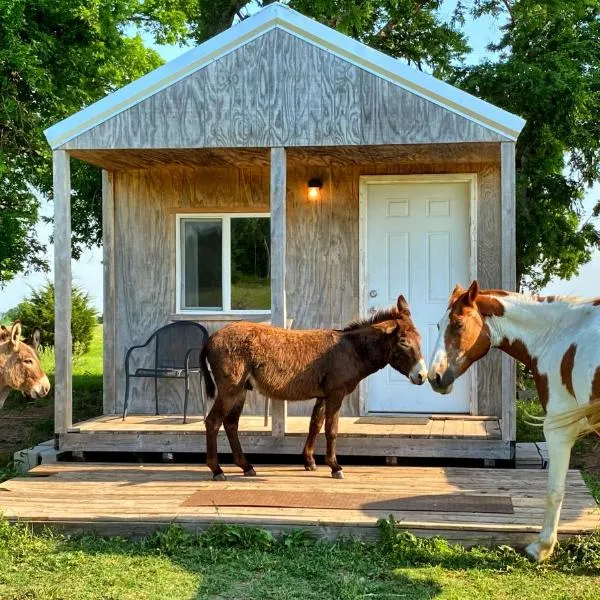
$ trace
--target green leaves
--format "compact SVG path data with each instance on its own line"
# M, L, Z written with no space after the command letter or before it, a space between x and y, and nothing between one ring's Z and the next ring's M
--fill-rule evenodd
M0 285L12 279L15 274L30 269L47 269L45 247L37 242L34 227L38 220L39 196L34 190L50 195L52 187L51 153L43 134L44 129L158 66L162 60L155 52L144 47L141 37L128 38L122 31L135 19L152 18L158 9L159 2L140 3L136 0L39 0L32 2L21 0L0 0L0 164ZM74 202L73 212L74 256L78 256L81 249L99 243L101 238L100 181L98 171L87 166L74 165L73 176ZM182 16L174 16L162 26L162 36L173 27L174 36L181 35Z
M524 117L527 123L517 143L517 271L520 282L535 290L543 287L554 277L569 278L577 273L580 266L591 258L591 249L599 246L600 235L593 221L583 223L581 219L581 203L586 187L600 179L600 55L600 3L596 0L575 0L570 2L526 0L506 2L499 0L482 0L475 3L475 14L501 14L508 5L510 11L502 38L495 47L501 55L497 63L486 63L458 71L454 78L455 83L501 107Z

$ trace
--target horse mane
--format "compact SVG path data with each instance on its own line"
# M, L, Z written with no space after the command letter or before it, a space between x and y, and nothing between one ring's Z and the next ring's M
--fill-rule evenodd
M386 321L400 319L402 315L396 306L388 308L381 309L369 317L361 319L355 320L342 329L343 332L347 332L356 330Z

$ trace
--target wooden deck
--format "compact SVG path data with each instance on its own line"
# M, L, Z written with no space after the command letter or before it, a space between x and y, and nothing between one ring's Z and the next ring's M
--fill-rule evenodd
M436 415L432 417L415 415L392 417L383 416L341 417L339 425L338 455L510 459L511 455L510 443L502 439L500 423L496 417L474 417L462 415ZM107 415L76 424L67 434L60 435L60 449L66 451L111 452L205 452L205 430L202 417L188 417L188 424L183 424L181 415L130 415L124 422L119 415ZM263 416L243 416L240 422L240 434L245 452L268 454L300 454L309 426L309 417L288 417L286 437L272 437L270 421L265 427ZM220 431L219 448L221 452L230 452L224 432ZM317 453L324 453L324 435L322 432L317 443Z
M36 467L30 477L13 479L0 484L0 511L10 520L21 520L36 526L50 526L67 532L94 531L106 535L143 535L171 522L177 522L194 531L217 522L260 526L276 533L296 528L307 529L324 538L353 535L372 540L378 536L377 519L389 517L390 511L378 507L376 500L382 493L429 504L445 495L487 496L512 502L514 514L408 510L392 512L403 528L422 536L440 535L462 544L509 544L520 546L531 541L539 530L545 503L546 472L539 470L521 470L396 467L346 467L344 480L333 480L325 467L314 473L290 466L257 466L257 478L244 478L235 467L226 468L227 482L212 482L206 466L141 464L58 463ZM231 491L244 492L244 498L252 497L252 490L278 492L328 493L361 495L360 509L287 508L283 506L231 506ZM570 470L559 532L561 537L590 532L600 524L600 514L579 473ZM200 490L211 490L216 499L213 506L189 506L189 498ZM226 491L229 500L219 505L219 495Z

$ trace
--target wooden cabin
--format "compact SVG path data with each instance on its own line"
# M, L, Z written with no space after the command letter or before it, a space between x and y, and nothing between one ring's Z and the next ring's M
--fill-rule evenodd
M192 390L189 424L182 420L182 384L160 381L160 416L154 415L153 381L137 382L132 389L129 417L121 421L124 393L124 359L127 347L142 343L158 327L175 320L191 319L213 331L234 320L251 319L297 328L342 327L351 320L394 302L400 292L408 298L428 359L451 288L477 278L483 287L515 289L515 141L524 124L523 120L341 34L276 2L185 54L46 130L54 154L56 324L56 437L60 451L202 452L205 448L199 383ZM515 439L515 371L511 359L493 351L457 383L451 396L436 395L428 385L414 386L389 367L370 377L344 402L338 454L360 455L512 459ZM85 423L72 422L70 307L71 276L70 159L86 161L103 169L104 311L104 416ZM265 421L265 400L255 395L248 400L242 425L246 452L300 453L313 402L275 403Z

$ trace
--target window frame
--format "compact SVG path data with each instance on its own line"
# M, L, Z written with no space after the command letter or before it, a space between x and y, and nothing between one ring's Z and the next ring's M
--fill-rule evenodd
M240 218L271 218L270 212L238 212L200 213L177 213L175 221L176 237L176 314L187 315L271 315L271 309L231 309L231 219ZM188 308L182 306L184 279L182 269L185 267L181 249L181 233L182 221L189 220L216 220L221 219L222 225L222 300L223 307L221 310L216 309Z

